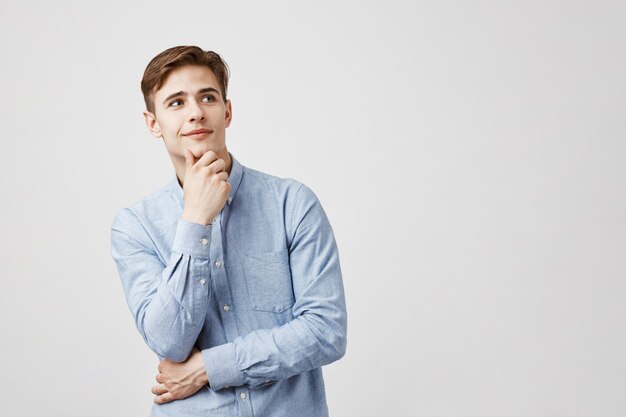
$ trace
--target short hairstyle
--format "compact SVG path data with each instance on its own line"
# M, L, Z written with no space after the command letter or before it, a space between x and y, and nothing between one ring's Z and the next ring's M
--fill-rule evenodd
M168 49L158 54L150 61L145 70L141 83L141 88L146 106L147 110L154 113L154 94L161 88L169 74L174 70L187 65L195 65L204 66L210 69L215 75L221 88L221 92L224 103L227 99L227 91L229 76L229 69L225 61L216 53L212 51L206 51L196 46L177 46Z

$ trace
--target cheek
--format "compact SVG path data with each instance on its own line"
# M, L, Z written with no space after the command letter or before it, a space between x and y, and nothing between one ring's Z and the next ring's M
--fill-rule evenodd
M162 128L164 133L172 137L177 137L180 131L180 125L174 121L168 119L167 123L162 124Z

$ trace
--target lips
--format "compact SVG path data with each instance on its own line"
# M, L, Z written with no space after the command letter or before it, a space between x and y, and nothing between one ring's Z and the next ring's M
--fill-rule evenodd
M204 134L212 133L212 131L208 129L198 129L182 134L185 136L190 136Z

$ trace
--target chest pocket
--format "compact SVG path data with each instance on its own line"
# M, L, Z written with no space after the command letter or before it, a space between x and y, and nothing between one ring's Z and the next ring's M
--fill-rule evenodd
M279 251L277 252L270 252L250 254L246 255L242 264L252 308L253 310L277 313L281 313L293 306L294 300L288 256L288 251Z

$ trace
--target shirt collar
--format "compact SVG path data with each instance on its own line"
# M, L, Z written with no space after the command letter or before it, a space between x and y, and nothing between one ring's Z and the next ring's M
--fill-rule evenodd
M239 186L242 177L243 169L240 163L235 159L233 155L229 152L232 164L231 165L231 171L227 181L231 185L231 189L227 203L229 206L234 198ZM183 189L180 184L177 177L176 173L174 173L174 178L171 185L177 198L182 204L183 200Z

